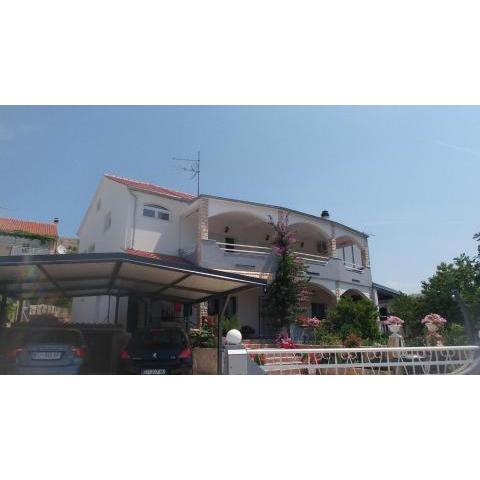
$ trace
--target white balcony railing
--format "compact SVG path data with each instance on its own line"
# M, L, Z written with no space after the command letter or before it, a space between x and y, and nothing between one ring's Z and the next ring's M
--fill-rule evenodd
M50 250L47 248L43 248L27 247L15 245L11 248L10 256L23 255L43 255L50 254Z
M271 253L271 247L266 247L256 246L241 244L234 244L222 242L216 242L220 249L227 253L238 254L267 255Z
M270 348L260 349L246 349L247 353L260 367L265 373L290 374L352 374L361 375L402 374L406 375L419 374L452 374L461 373L478 361L479 346L438 346L436 347L405 347L391 348L387 347L373 348L321 348L291 349Z
M272 250L270 247L264 247L255 245L239 244L233 244L222 242L216 242L220 249L228 253L239 254L243 254L266 255L270 254ZM294 252L305 261L311 263L324 263L328 262L329 258L328 257L300 252Z

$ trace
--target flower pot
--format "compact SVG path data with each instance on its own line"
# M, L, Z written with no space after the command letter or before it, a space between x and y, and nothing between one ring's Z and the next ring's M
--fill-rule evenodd
M397 335L399 334L401 327L401 325L399 324L389 324L388 327L389 330L392 334Z
M206 348L194 347L193 350L193 368L194 374L205 375L213 375L217 374L217 348Z
M429 322L425 324L427 329L429 333L435 333L437 332L439 328L438 325Z

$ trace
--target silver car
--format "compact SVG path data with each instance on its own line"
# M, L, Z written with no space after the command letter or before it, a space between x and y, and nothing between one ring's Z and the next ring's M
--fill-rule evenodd
M64 328L35 328L26 330L17 340L15 346L9 351L8 355L10 362L10 372L14 374L79 374L84 371L87 355L87 350L83 335L80 330Z

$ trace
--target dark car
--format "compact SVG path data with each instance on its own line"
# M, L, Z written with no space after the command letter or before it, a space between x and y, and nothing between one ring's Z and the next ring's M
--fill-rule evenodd
M120 365L119 372L123 374L148 374L159 375L192 374L193 361L192 356L192 351L187 336L182 328L178 327L163 327L149 330L142 330L135 332L125 347L120 354Z
M64 328L32 328L18 333L6 354L8 365L8 372L15 374L78 374L83 372L87 356L87 351L84 338L80 330Z

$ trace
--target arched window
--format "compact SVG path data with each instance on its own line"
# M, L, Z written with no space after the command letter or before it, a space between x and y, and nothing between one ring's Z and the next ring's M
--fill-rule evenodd
M143 216L152 218L156 218L162 220L169 221L170 219L170 214L169 210L161 206L156 205L152 204L145 204L143 210Z

